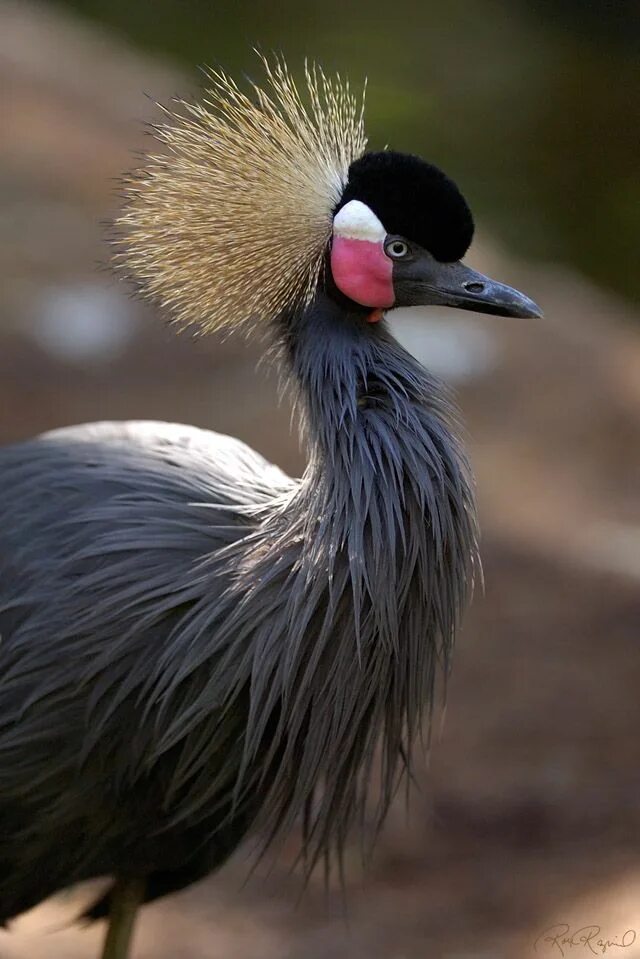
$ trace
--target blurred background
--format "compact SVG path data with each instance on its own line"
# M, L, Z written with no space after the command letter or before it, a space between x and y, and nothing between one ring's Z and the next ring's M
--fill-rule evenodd
M0 1L0 442L65 424L101 418L154 418L187 422L238 435L295 475L304 464L286 405L277 405L275 380L242 341L179 337L110 275L102 225L117 209L117 178L146 144L142 123L158 116L153 103L198 89L198 65L219 63L234 74L259 72L251 47L284 51L295 73L307 55L359 82L367 75L369 143L422 153L459 181L479 221L470 264L524 290L545 308L545 319L525 322L434 310L395 316L396 333L415 354L458 390L479 487L486 588L476 596L459 644L445 720L407 814L403 802L394 809L371 868L363 877L356 853L347 869L347 910L337 892L325 895L319 878L299 901L299 883L283 862L246 883L247 857L241 854L216 877L145 910L137 935L135 959L426 959L522 959L561 951L536 938L551 924L598 925L611 941L636 929L636 943L607 953L629 959L640 955L640 74L640 8L635 0L426 0L354 2L131 0ZM0 934L0 959L76 959L95 955L101 930L60 929L82 896L75 892L61 902L47 904ZM574 959L590 952L583 946L569 950Z

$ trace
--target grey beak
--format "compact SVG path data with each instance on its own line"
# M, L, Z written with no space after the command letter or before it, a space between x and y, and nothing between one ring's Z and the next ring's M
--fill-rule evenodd
M517 318L539 318L544 314L535 302L517 290L474 271L461 262L447 264L438 264L438 270L429 277L429 286L432 297L431 302L473 311Z
M519 318L540 318L543 314L537 304L517 290L481 274L473 270L460 261L448 263L437 261L427 253L406 264L394 264L394 288L396 292L398 305L441 305L479 312Z

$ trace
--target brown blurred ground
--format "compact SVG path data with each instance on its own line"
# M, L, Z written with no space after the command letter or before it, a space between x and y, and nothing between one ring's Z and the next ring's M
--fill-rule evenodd
M598 924L611 940L637 928L637 944L607 953L627 959L640 955L640 696L640 324L627 308L575 276L511 262L481 235L470 261L531 294L547 310L544 321L473 320L491 346L485 368L457 378L480 494L486 591L477 595L458 650L445 721L420 793L414 791L409 822L401 802L394 811L371 870L362 876L355 861L349 865L348 918L336 893L326 898L319 879L298 905L299 884L281 864L245 885L246 855L203 884L145 910L140 926L135 959L325 959L347 955L365 959L524 959L533 955L536 936L551 923ZM0 1L0 441L7 442L60 424L99 418L159 418L190 422L237 434L294 473L302 464L286 406L277 406L275 380L255 368L256 356L242 343L176 338L150 310L133 300L99 266L108 259L99 224L114 208L115 178L132 164L131 150L142 147L139 121L154 115L144 90L161 100L188 88L188 81L118 41L80 25L41 5ZM47 905L0 935L0 959L74 959L95 954L101 930L50 932L73 903ZM431 323L426 355L440 343ZM462 351L475 349L462 326ZM538 955L561 955L541 942ZM566 954L583 959L585 946Z

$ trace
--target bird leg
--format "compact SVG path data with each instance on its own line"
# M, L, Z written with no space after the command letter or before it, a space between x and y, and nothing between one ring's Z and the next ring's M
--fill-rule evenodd
M110 911L108 928L102 955L102 959L128 959L132 934L138 908L144 899L145 887L145 879L137 877L120 877L116 881L110 896Z

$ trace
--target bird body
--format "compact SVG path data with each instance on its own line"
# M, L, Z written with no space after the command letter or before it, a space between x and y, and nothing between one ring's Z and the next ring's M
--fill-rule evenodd
M195 604L206 599L214 609L224 584L214 576L196 583L196 566L256 529L262 492L265 504L292 485L285 476L238 440L189 427L158 423L102 423L59 430L0 451L1 527L0 609L2 697L0 795L0 918L5 919L25 910L68 883L116 872L124 862L145 872L184 866L201 851L182 835L190 826L168 829L172 814L159 799L171 773L168 759L147 762L158 741L135 695L165 652L168 638ZM114 697L127 688L129 694L114 710ZM104 688L105 665L114 685Z
M170 151L131 182L120 261L184 324L199 315L204 328L231 325L233 308L245 329L256 326L260 287L266 287L261 331L293 394L309 461L301 480L292 480L239 441L195 428L150 423L98 424L59 430L0 451L0 920L4 921L69 883L104 874L142 877L147 900L179 888L217 867L250 831L271 842L301 819L307 863L342 852L352 825L362 818L371 780L380 782L373 825L381 824L424 717L432 708L438 671L447 674L455 634L472 588L477 559L473 480L457 435L456 413L446 390L394 340L382 318L384 308L405 303L438 302L517 315L535 315L532 301L446 258L464 254L472 233L470 213L456 187L436 169L405 155L365 154L360 113L347 89L310 75L311 119L302 120L297 92L281 66L273 73L276 101L257 89L255 102L243 99L231 81L218 79L218 114L196 107L160 132ZM237 200L234 217L206 232L207 164L227 218L233 210L228 183L236 184L224 138L242 172L263 138L264 154L253 186L263 204L265 162L278 163L276 201L288 183L298 184L299 198L316 191L309 220L288 196L287 215L265 231L272 248L261 244L252 210ZM387 207L401 203L403 193L431 204L435 220L425 229ZM380 193L378 181L398 170L410 180ZM88 912L94 918L107 913L108 898ZM415 241L401 233L403 221L419 235Z
M325 786L309 841L320 851L341 843L364 798L359 774L381 731L388 737L387 805L408 726L415 732L424 703L430 700L437 658L447 663L450 641L470 583L474 533L471 490L465 460L449 434L451 412L429 377L380 327L374 339L338 310L309 313L307 341L300 335L291 364L300 383L311 463L302 481L294 482L237 440L193 428L156 424L96 424L59 430L0 453L2 574L0 670L6 697L15 704L4 730L0 819L9 823L0 874L11 890L23 863L25 887L34 886L15 911L28 907L62 884L115 871L123 862L151 877L150 889L166 887L170 874L209 865L243 839L255 790L261 782L265 824L294 820L312 802L319 783ZM456 571L455 582L444 604L439 581L447 563ZM441 628L442 648L434 649L423 637ZM337 322L339 338L321 332ZM319 365L325 378L313 382Z

